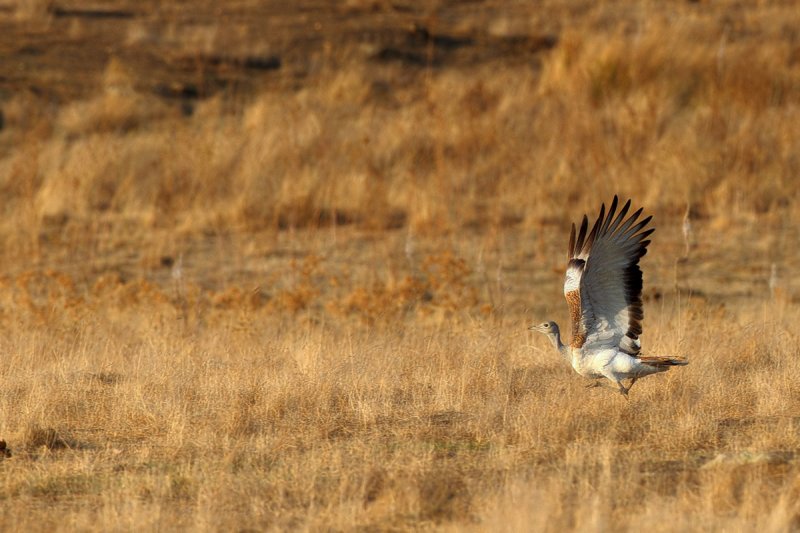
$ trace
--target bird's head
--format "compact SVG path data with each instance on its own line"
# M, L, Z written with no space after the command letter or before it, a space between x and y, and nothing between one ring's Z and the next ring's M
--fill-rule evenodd
M559 331L558 325L554 321L550 321L530 326L528 330L536 331L548 335L553 334L557 334Z

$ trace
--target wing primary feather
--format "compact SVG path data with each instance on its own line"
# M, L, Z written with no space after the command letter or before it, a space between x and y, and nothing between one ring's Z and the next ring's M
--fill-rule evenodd
M645 238L652 234L655 230L655 228L650 228L638 234L637 237L641 238Z
M575 253L576 231L576 227L573 222L571 229L569 244L568 253L568 261L574 257Z
M642 207L634 213L623 223L617 226L614 230L615 234L623 235L627 233L631 226L635 223L642 211Z
M655 230L656 229L652 228L650 229L640 233L636 236L639 239L642 246L645 246L642 241L651 235ZM647 242L650 243L649 239Z
M652 215L647 217L641 221L642 228L644 228L652 219ZM654 231L654 228L650 230L651 232Z
M594 224L585 244L585 249L590 249L596 238L603 223L604 218L605 214L605 205L602 203L601 208L599 215Z
M584 215L580 228L576 243L575 250L576 255L580 255L582 252L588 226L588 219L586 215Z
M620 232L620 235L624 235L629 238L633 236L638 232L645 227L652 217L650 216L643 220L638 223L633 227Z
M610 226L607 233L613 233L617 231L617 229L624 219L625 216L630 208L631 200L629 199L624 205L617 216L614 221Z
M601 231L599 232L602 234L606 233L613 219L618 203L618 198L616 194L613 199L610 207L608 212L608 216L604 223ZM602 212L602 206L601 209Z

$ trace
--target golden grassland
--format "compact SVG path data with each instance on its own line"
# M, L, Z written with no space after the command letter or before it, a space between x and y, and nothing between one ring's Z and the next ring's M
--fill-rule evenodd
M0 460L0 530L407 530L795 530L800 528L800 365L795 275L800 158L800 14L790 3L646 4L544 2L535 9L510 2L395 4L354 0L339 6L351 29L414 22L447 39L426 43L419 65L414 47L385 62L374 40L348 40L321 23L320 55L308 44L309 71L300 79L289 60L259 89L214 92L179 104L142 86L138 48L162 42L198 62L227 50L276 50L315 15L287 11L278 44L259 39L237 15L258 7L250 2L166 6L146 17L62 21L78 3L29 1L0 6L0 26L22 40L59 34L63 45L121 41L84 96L53 65L36 76L57 98L8 84L11 74L0 75L0 241L5 252L0 260L0 435L12 452ZM568 223L618 193L655 214L657 231L644 264L646 353L689 356L691 365L637 382L628 401L609 389L591 389L525 326L548 318L567 324L561 291ZM514 38L553 34L553 45L518 56ZM694 229L688 247L680 231L686 212ZM451 54L436 50L479 36ZM504 55L482 59L502 44Z
M516 257L516 240L503 267L497 254L486 254L486 270L509 271L509 279L488 280L475 269L480 240L472 238L462 255L426 253L408 268L402 240L358 254L374 272L371 276L350 263L349 246L274 268L287 283L266 294L236 284L208 290L195 284L190 254L174 287L108 274L86 286L60 271L28 273L3 278L2 432L14 455L2 462L0 522L4 529L295 529L408 528L442 526L506 529L509 524L545 529L710 528L790 530L797 527L800 486L797 463L800 444L796 303L766 290L766 270L738 269L715 278L702 270L727 261L703 254L680 264L664 257L679 252L681 242L658 241L644 263L649 283L645 344L652 353L689 354L691 366L638 382L628 401L609 389L590 389L538 338L528 336L527 321L565 315L558 293L559 274ZM504 292L504 303L496 310L487 304L493 286ZM686 283L712 288L715 282L728 287L704 294ZM714 233L702 238L703 248L712 248ZM519 241L535 251L534 238ZM536 256L545 268L557 262Z

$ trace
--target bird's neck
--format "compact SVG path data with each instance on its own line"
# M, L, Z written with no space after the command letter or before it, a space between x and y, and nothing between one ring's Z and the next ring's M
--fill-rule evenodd
M560 336L560 332L557 331L549 336L551 341L554 346L565 360L571 363L571 354L568 346L564 345L562 341Z

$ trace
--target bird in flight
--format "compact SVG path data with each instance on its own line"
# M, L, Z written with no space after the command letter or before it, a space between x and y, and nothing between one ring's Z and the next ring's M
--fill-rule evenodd
M667 370L673 366L689 364L685 358L662 356L646 356L641 354L641 342L643 313L641 296L643 284L639 261L646 253L654 228L647 228L651 215L637 222L642 212L641 208L626 218L631 206L630 199L617 213L618 199L615 195L607 214L603 203L598 217L590 231L586 214L576 235L576 225L572 225L569 246L564 291L572 322L572 337L569 345L563 345L558 324L550 321L528 328L546 334L562 357L566 359L577 373L594 381L589 387L601 386L604 378L617 385L620 393L627 397L629 390L639 378ZM622 383L630 379L627 387Z

